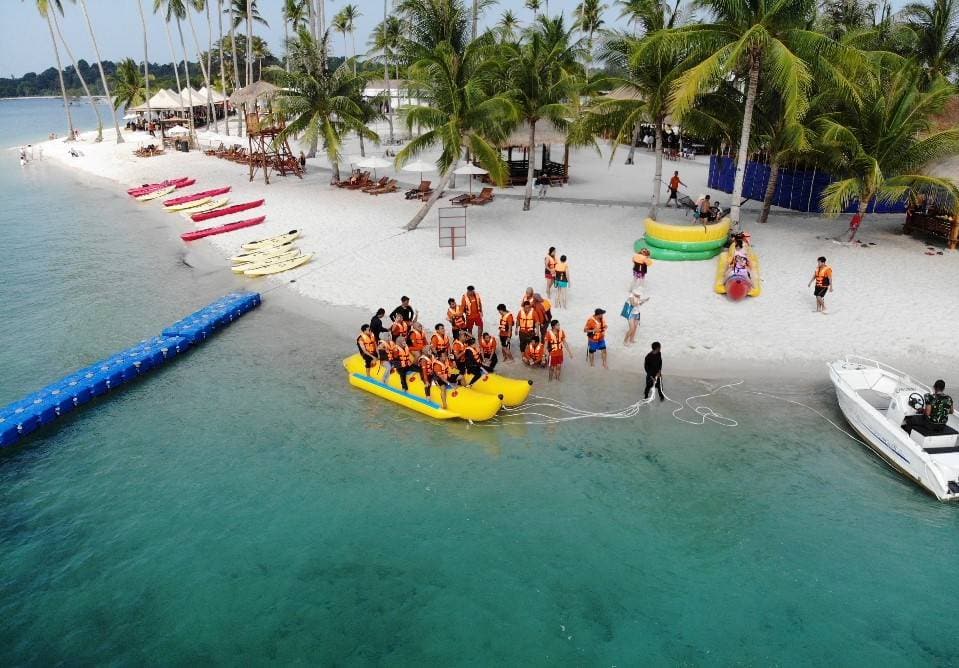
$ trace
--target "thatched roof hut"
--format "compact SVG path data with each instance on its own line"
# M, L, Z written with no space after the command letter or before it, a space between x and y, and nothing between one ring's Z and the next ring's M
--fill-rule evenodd
M280 91L278 87L265 81L258 81L237 90L230 97L230 102L235 106L248 105L255 104L257 100L264 99L271 99Z

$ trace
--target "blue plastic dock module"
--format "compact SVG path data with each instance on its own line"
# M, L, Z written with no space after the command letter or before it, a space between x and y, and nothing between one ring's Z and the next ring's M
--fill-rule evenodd
M141 341L135 345L77 371L52 384L0 409L0 447L15 444L28 434L70 412L86 403L142 376L203 341L217 330L227 326L260 304L261 300L259 293L242 292L229 294L164 329L160 335Z

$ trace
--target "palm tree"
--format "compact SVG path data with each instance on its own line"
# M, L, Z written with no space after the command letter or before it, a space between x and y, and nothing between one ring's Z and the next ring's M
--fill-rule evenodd
M261 16L257 4L257 0L229 0L230 5L227 11L231 18L231 37L238 26L242 23L246 23L246 85L252 84L253 70L252 41L253 23L258 23L269 28L268 22ZM236 62L236 56L234 52L234 62Z
M85 0L78 0L93 44L104 93L109 100L110 93L99 50L92 24L87 9ZM119 144L125 143L121 133L115 108L111 105L110 108L116 132L116 143Z
M543 16L540 26L530 31L526 41L518 45L505 45L503 54L506 64L507 95L514 106L518 116L529 125L528 162L527 178L523 209L529 211L533 190L536 141L536 124L544 118L560 128L565 128L568 122L569 107L567 103L576 93L577 77L580 71L576 61L579 46L572 36L572 31L550 29L550 20ZM562 24L562 17L555 20Z
M468 147L471 157L485 167L494 183L504 183L508 171L494 140L506 138L505 129L518 120L513 104L504 94L491 94L491 79L498 64L486 55L495 46L489 33L467 43L467 32L470 21L460 0L409 0L405 4L412 34L406 43L406 55L411 63L410 72L412 83L424 105L405 108L405 118L409 130L417 126L427 129L397 154L396 163L398 167L425 150L437 145L442 147L437 163L441 178L433 193L407 225L406 230L415 230L447 186L457 162Z
M365 75L355 75L345 62L333 72L328 72L322 65L322 55L325 45L314 41L308 29L301 29L295 40L291 40L291 51L294 55L292 70L288 72L281 68L272 68L271 73L281 88L276 99L279 110L293 119L278 137L279 142L298 135L310 143L321 139L333 169L334 182L339 181L339 164L342 160L342 139L349 132L353 131L374 141L378 141L378 136L366 126L362 95L366 80Z
M925 71L927 81L932 82L939 76L952 77L959 65L959 2L955 0L932 0L931 4L913 3L906 5L901 12L905 20L905 25L915 34L915 49L913 53Z
M159 11L165 7L165 22L169 25L171 19L175 20L180 43L186 80L187 102L189 109L187 114L189 131L191 141L195 139L194 126L192 88L187 53L182 28L181 20L186 13L186 7L183 0L154 0L154 12ZM180 85L178 76L176 85Z
M219 71L221 87L223 94L227 95L226 79L224 69L224 54L223 41L224 37L223 30L223 17L222 0L217 0L218 31L219 37L218 41ZM227 105L223 104L225 131L227 136L230 136L230 130L229 115Z
M608 7L599 0L583 0L576 9L577 22L580 29L587 40L586 45L586 74L588 79L590 66L593 55L593 39L596 32L603 26L604 22L602 18L602 14Z
M145 81L136 63L131 58L126 58L118 63L114 78L115 84L113 105L117 110L122 106L131 107L141 104L147 99L146 94Z
M142 0L137 0L139 14L143 31L144 55L144 72L145 92L147 111L147 119L149 120L152 115L152 111L150 103L149 81L150 77L149 72L149 63L148 48L147 29L144 11L143 9Z
M73 64L74 70L89 101L96 115L98 132L96 141L101 143L103 127L102 118L98 106L94 97L91 93L83 76L79 68L78 63L71 50L61 31L57 17L57 11L52 11L50 15L59 40L63 44L68 56Z
M203 11L206 7L207 0L187 0L187 4L183 8L192 34L205 87L207 91L207 113L209 114L207 124L209 127L209 118L215 118L215 111L212 104L212 92L211 79L208 73L208 69L204 63L203 53L200 46L192 17L192 10Z
M690 49L693 65L676 81L671 98L674 115L680 119L689 111L696 99L730 77L744 75L746 93L732 200L731 219L738 224L753 113L762 74L769 86L782 97L785 116L793 121L801 116L807 104L806 92L812 77L809 63L814 63L839 94L856 95L839 69L856 67L858 52L844 47L828 37L807 28L815 12L815 0L781 0L772 4L761 0L700 0L700 5L711 12L711 21L662 31L651 36L645 48Z
M347 34L349 31L349 26L347 18L342 11L334 15L331 25L331 28L342 35L344 46L344 61L348 58Z
M283 7L284 31L284 48L286 51L289 40L289 31L291 28L294 34L298 33L300 29L308 19L306 3L304 0L284 0ZM285 67L289 72L289 59L288 54L285 57ZM308 13L312 17L312 10Z
M257 61L258 67L258 79L262 79L262 66L263 60L272 57L272 54L269 49L267 42L261 38L254 36L253 38L252 51L253 58Z
M516 34L520 26L520 22L517 16L510 10L505 10L496 26L496 29L500 36L500 39L504 42L514 42L516 38Z
M230 19L230 26L229 35L231 46L231 51L233 64L234 78L234 93L240 86L240 82L238 66L238 57L236 43L235 29L238 25L240 21L239 16L236 12L236 3L231 0L227 0L230 2L228 9L223 11L229 13ZM239 129L239 118L238 120L238 127ZM241 131L238 129L238 133Z
M389 112L387 118L389 129L389 144L395 143L394 132L394 105L391 90L390 65L394 64L398 69L398 53L402 38L403 26L400 17L388 15L388 2L384 0L384 21L376 26L370 38L370 44L375 50L380 52L384 67L384 78L386 82L386 95Z
M51 5L54 10L58 10L62 12L62 6L60 0L36 0L37 9L40 14L47 22L51 40L54 50L64 107L68 124L68 140L73 140L74 136L74 128L66 92L62 66L51 17Z
M354 73L356 72L356 58L357 56L355 40L356 20L362 15L356 6L352 4L347 4L342 9L340 13L344 18L347 32L350 34L352 42L352 53Z
M923 193L942 208L954 211L959 205L959 190L952 179L934 177L923 173L923 166L959 153L959 128L954 127L940 131L932 131L932 118L941 112L954 94L954 86L941 77L923 86L925 73L907 62L891 69L884 68L862 82L860 99L845 98L838 100L839 110L831 117L825 117L818 124L823 151L832 174L841 178L824 189L821 203L826 213L835 215L842 212L854 200L858 201L858 212L863 215L874 198L877 203L898 201L909 195Z
M532 22L535 23L538 17L538 13L541 7L541 3L540 0L525 0L524 5L525 7L533 12Z

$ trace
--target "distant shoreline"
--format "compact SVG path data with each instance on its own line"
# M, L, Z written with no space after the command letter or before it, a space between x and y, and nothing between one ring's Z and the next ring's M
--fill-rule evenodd
M0 101L23 100L30 100L53 99L57 100L62 99L62 95L46 95L44 96L26 96L4 97L0 97ZM90 98L86 96L70 96L67 101L85 101ZM91 96L97 100L105 100L106 96Z

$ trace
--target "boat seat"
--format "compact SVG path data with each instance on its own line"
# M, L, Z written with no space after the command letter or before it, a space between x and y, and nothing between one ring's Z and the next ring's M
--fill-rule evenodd
M856 392L860 397L868 403L875 409L881 412L885 411L889 408L890 402L890 398L888 394L872 389L861 389Z
M942 454L959 453L959 432L948 425L937 425L929 423L922 423L916 422L905 426L912 440L922 447L924 451L930 454Z

